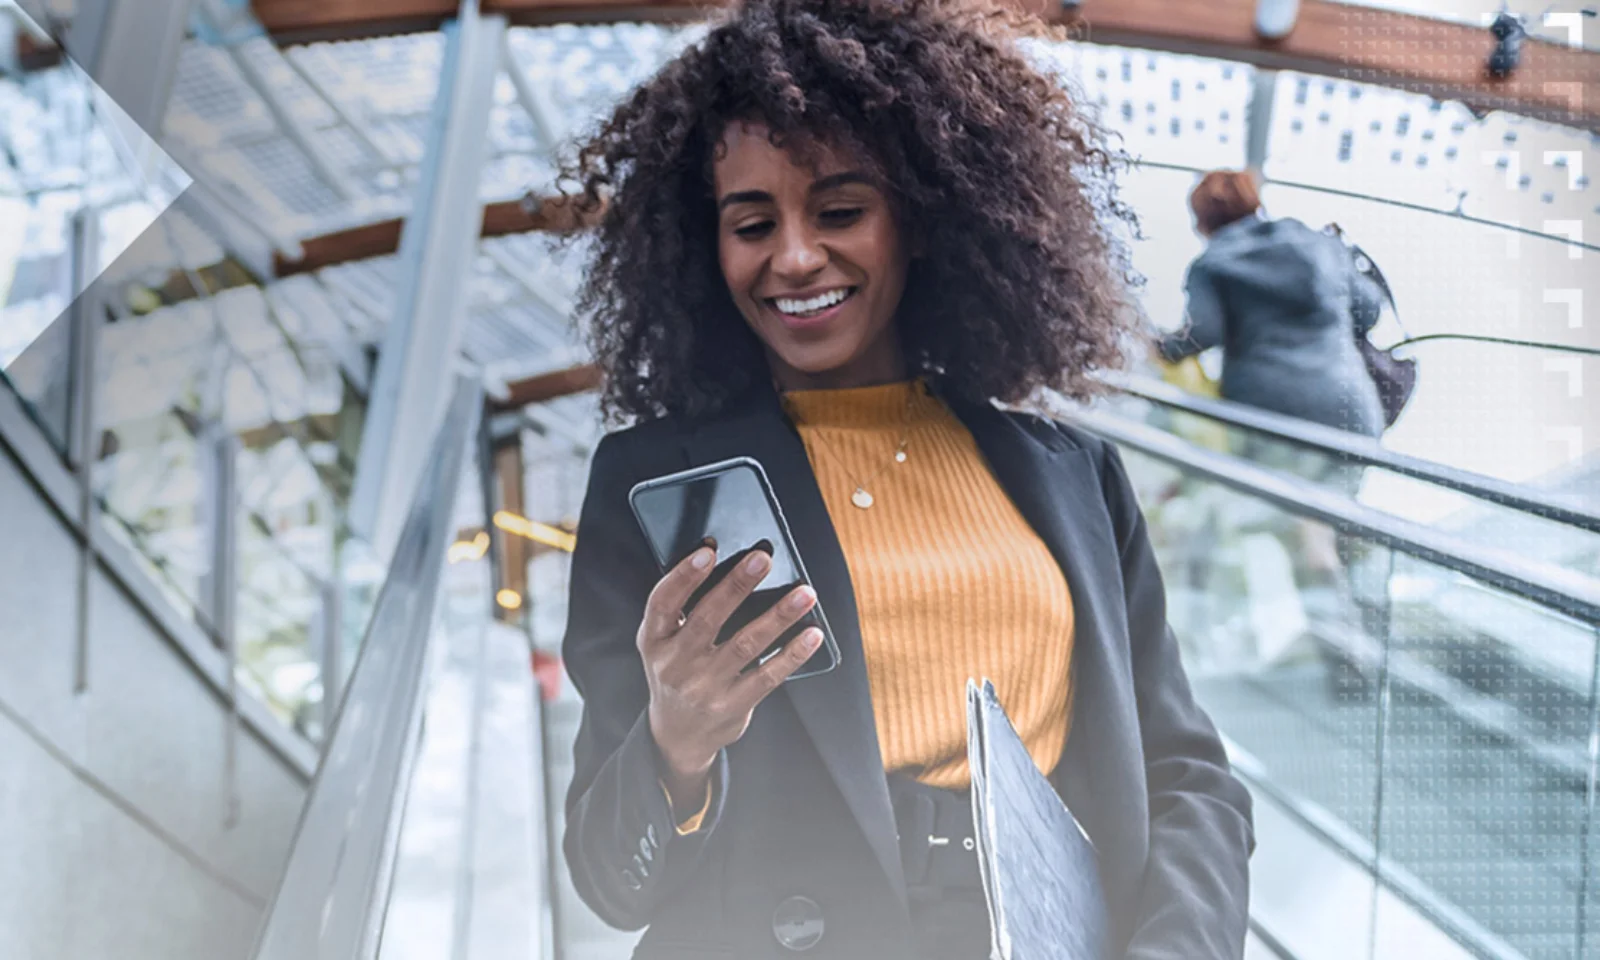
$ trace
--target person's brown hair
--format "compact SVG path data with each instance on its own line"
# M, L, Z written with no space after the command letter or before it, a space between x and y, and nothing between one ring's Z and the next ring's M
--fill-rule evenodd
M1225 226L1254 214L1261 207L1256 176L1251 171L1214 170L1204 175L1189 197L1189 204L1196 218L1198 229L1208 235Z
M803 161L810 145L823 141L856 153L886 187L904 235L918 241L897 321L911 372L935 375L961 395L1016 402L1047 386L1082 398L1100 389L1091 372L1118 365L1137 320L1130 289L1137 280L1113 223L1134 217L1117 198L1114 176L1122 161L1065 87L1034 69L1013 41L1041 26L978 0L744 0L705 36L627 98L580 151L565 175L581 210L601 215L578 313L589 322L589 343L606 377L602 404L612 419L712 412L769 374L760 344L732 302L719 266L712 170L715 149L730 121L759 120Z

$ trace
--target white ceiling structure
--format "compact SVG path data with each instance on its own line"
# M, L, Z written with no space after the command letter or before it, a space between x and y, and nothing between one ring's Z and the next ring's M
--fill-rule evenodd
M305 238L406 214L416 184L442 56L442 34L425 33L277 48L265 37L225 47L191 39L178 65L161 144L184 169L218 192L287 255ZM1502 114L1477 119L1459 105L1361 84L1280 72L1275 77L1265 169L1269 179L1386 199L1567 237L1575 228L1551 213L1558 198L1583 191L1581 236L1600 238L1600 196L1589 192L1597 140L1590 134ZM489 156L478 189L485 202L552 192L558 152L704 28L636 23L511 29L492 113ZM1083 91L1132 158L1152 166L1200 169L1243 164L1256 70L1241 64L1088 44L1036 45L1033 54ZM85 101L65 110L73 87L63 66L19 81L0 81L0 142L12 162L0 165L0 199L27 197L31 205L9 297L0 299L0 356L13 355L63 307L60 290L38 281L62 248L63 213L82 200L59 172L101 168L113 180L118 155L83 136ZM582 254L534 234L483 240L472 282L470 319L461 351L494 380L559 369L581 361L585 354L568 317ZM393 314L395 256L384 256L270 284L264 307L275 317L289 293L327 338L372 344ZM173 250L191 267L218 259L216 241L172 211ZM126 217L131 232L149 221ZM520 89L510 70L532 81Z

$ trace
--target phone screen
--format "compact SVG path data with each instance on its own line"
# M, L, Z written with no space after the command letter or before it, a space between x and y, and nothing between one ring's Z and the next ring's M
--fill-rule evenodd
M691 597L686 612L753 551L768 552L773 564L759 586L743 601L718 634L718 644L727 640L805 580L762 478L753 466L738 463L702 476L644 485L632 494L633 509L664 570L672 568L704 544L714 545L718 562L711 575ZM822 627L826 639L809 662L790 679L830 670L835 661L834 647L818 606L781 635L758 659L760 663L809 626Z

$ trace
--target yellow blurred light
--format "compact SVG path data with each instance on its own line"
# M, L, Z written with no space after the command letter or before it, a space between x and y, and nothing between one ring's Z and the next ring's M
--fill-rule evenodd
M504 608L510 610L518 610L522 605L522 597L517 591L509 589L500 589L496 595L496 599L499 605Z
M496 512L493 518L495 526L505 531L565 552L572 552L575 546L575 535L551 525L531 520L509 511L502 510Z
M457 541L450 546L447 553L447 558L450 563L478 560L484 556L490 545L490 538L486 531L479 531L471 541Z

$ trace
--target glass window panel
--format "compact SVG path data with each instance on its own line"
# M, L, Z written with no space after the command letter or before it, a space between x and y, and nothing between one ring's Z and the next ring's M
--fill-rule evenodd
M310 738L316 739L322 695L320 657L315 645L322 609L322 596L318 585L282 548L251 513L241 509L236 633L238 654L237 672L241 683L258 695L283 722Z
M1253 757L1275 782L1298 798L1321 807L1368 845L1375 840L1378 705L1373 695L1373 598L1342 568L1340 540L1328 526L1301 520L1245 495L1186 475L1165 464L1129 451L1125 457L1150 523L1152 541L1167 581L1169 615L1199 696L1223 732Z
M69 431L72 339L70 325L65 318L46 317L46 311L54 311L55 301L34 301L35 311L0 311L0 347L8 336L14 337L13 343L25 343L14 356L6 357L0 365L0 380L14 390L52 445L64 455L67 450Z
M1600 836L1596 836L1600 828L1600 809L1592 805L1589 814L1585 850L1580 852L1584 858L1587 895L1585 901L1583 931L1583 948L1579 955L1585 960L1595 960L1600 957ZM1591 732L1592 742L1600 742L1600 722Z
M107 426L102 435L94 477L98 494L113 531L132 549L177 608L192 616L204 607L202 598L211 572L211 532L204 516L207 477L202 452L192 429L194 425L171 411L152 416L122 419Z
M102 379L99 400L103 423L114 424L125 419L137 420L180 409L199 414L212 370L222 362L214 319L202 302L188 302L136 317L125 317L103 327L98 371Z
M1578 623L1469 578L1300 519L1134 452L1126 458L1143 503L1167 583L1171 618L1199 697L1225 736L1243 748L1248 768L1382 853L1384 885L1404 895L1379 897L1372 930L1379 957L1417 957L1417 916L1431 934L1482 947L1501 941L1530 958L1573 956L1584 877L1583 846L1597 640L1594 625ZM1387 671L1388 700L1378 697L1381 663ZM1365 908L1354 908L1351 923L1366 923Z
M332 572L335 517L333 502L318 473L299 446L291 440L282 438L263 450L241 449L239 461L240 496L243 504L285 552L307 571L321 578L328 578Z
M1576 939L1596 635L1593 625L1583 625L1412 557L1399 559L1395 569L1390 711L1386 734L1381 846L1386 860L1413 875L1490 935L1502 939L1528 957L1572 957ZM1385 943L1381 921L1378 957L1407 957L1404 943Z

